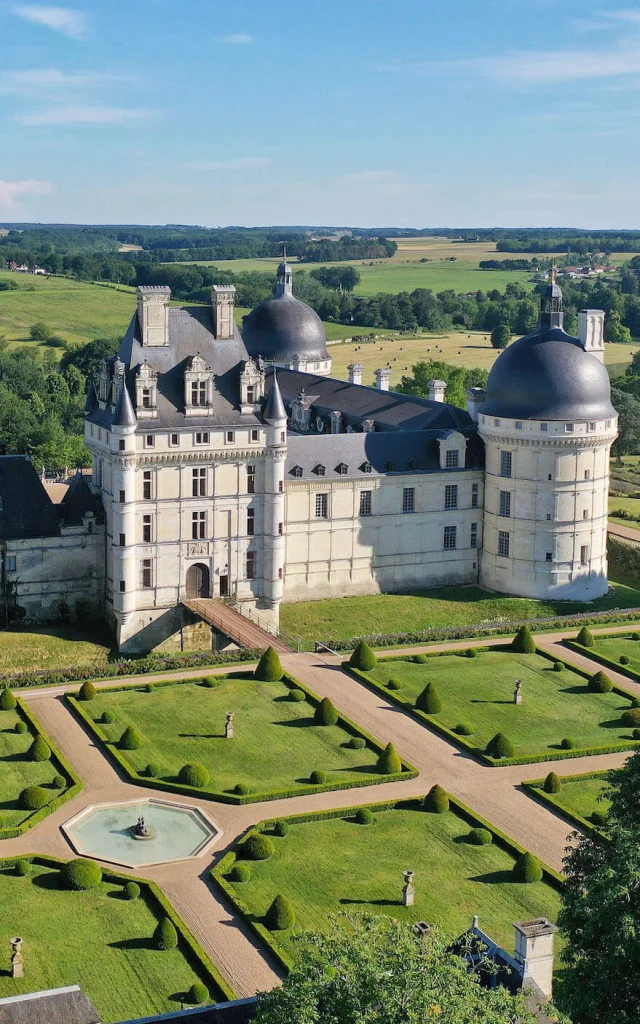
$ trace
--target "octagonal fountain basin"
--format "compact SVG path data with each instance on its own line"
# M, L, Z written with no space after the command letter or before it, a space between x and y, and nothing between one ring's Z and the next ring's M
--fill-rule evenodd
M134 868L199 857L222 835L222 830L199 808L153 798L89 806L65 823L61 828L77 854ZM144 819L149 835L138 835L137 825L140 819Z

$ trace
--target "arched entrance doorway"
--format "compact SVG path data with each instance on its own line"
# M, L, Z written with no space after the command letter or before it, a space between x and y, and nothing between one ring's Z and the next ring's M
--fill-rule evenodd
M210 572L208 566L202 563L196 563L188 567L186 578L186 594L187 598L210 598Z

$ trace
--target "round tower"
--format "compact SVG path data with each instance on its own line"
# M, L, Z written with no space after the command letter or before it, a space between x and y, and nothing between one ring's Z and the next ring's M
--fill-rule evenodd
M111 452L113 481L112 486L110 548L108 555L113 592L112 605L118 628L118 637L135 609L137 588L135 550L136 536L135 468L136 462L135 435L137 420L126 384L123 381L116 405L111 426Z
M285 514L284 471L287 449L286 439L287 415L274 369L272 386L265 406L264 417L268 425L265 470L264 505L264 595L269 608L277 612L284 590L285 540L284 532Z
M478 429L485 446L485 500L483 542L480 582L488 588L515 596L590 601L607 594L607 528L610 448L617 435L617 415L611 404L609 376L601 361L585 349L580 339L569 336L563 329L562 291L553 279L542 295L540 321L536 330L505 349L490 372L485 400L479 408Z

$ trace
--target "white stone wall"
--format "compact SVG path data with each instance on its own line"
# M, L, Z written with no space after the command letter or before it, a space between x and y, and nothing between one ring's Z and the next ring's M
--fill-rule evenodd
M52 621L60 617L62 601L66 604L71 619L88 611L91 616L102 618L104 611L105 528L93 525L90 533L85 526L63 527L62 536L6 541L6 557L16 559L16 569L7 573L7 584L15 590L17 605L25 609L26 617L21 621L32 622Z

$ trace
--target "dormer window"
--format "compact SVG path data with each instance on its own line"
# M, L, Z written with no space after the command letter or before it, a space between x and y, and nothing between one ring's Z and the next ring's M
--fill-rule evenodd
M157 418L157 373L145 362L139 366L136 375L136 400L137 414L139 418Z
M362 464L360 468L363 473L368 474L372 473L372 466L370 462L367 461Z
M265 384L265 374L262 364L258 365L250 358L244 365L239 377L241 414L249 414L257 411L259 401L264 396Z
M396 468L395 462L391 461L387 461L385 465L385 470L388 472L394 472Z
M317 464L314 468L313 472L320 477L325 477L325 465Z
M415 459L411 459L408 463L408 468L410 471L414 471L418 469L418 464L416 460Z
M301 478L303 474L303 469L298 464L291 469L291 475L297 478Z
M346 475L348 471L348 467L345 463L341 462L336 467L336 472L340 475Z
M199 416L212 414L213 380L213 374L204 358L199 353L192 357L185 372L185 411L187 416Z

